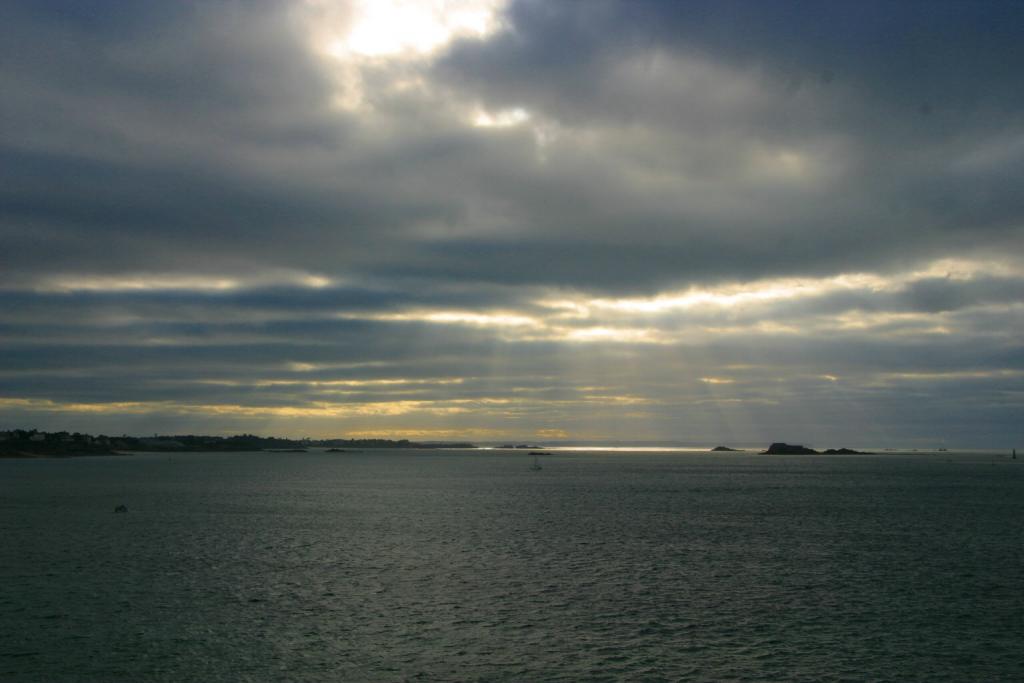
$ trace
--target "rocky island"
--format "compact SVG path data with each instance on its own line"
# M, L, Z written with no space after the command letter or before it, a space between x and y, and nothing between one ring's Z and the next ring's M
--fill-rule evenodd
M778 442L773 444L761 454L782 455L825 454L828 455L835 455L870 454L872 453L857 451L849 448L827 449L821 452L799 445L794 445Z
M762 452L762 454L779 455L791 455L818 454L818 451L799 445L793 445L781 442L777 442L771 444L767 450Z

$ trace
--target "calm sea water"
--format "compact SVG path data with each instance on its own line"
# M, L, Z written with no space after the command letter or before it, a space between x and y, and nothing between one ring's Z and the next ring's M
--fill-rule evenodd
M899 681L1024 681L1024 462L993 454L780 457L670 453L558 453L543 458L539 473L524 453L387 451L343 454L187 454L0 462L0 681L576 681L580 680ZM111 512L123 501L129 514Z

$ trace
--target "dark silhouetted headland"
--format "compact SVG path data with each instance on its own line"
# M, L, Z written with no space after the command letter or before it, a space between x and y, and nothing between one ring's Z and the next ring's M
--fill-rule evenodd
M0 458L17 458L71 457L97 455L115 455L127 452L241 452L250 451L303 452L310 448L328 448L334 453L343 448L362 449L412 449L475 448L474 444L466 442L437 442L423 443L406 440L372 439L352 439L300 440L272 437L262 437L250 434L227 436L185 435L145 437L94 435L62 431L53 433L30 430L17 429L0 433Z

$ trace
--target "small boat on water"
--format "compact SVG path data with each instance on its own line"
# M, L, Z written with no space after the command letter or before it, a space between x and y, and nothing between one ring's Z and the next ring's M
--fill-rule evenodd
M128 511L128 507L124 504L119 504L114 508L114 512L117 513L127 513Z

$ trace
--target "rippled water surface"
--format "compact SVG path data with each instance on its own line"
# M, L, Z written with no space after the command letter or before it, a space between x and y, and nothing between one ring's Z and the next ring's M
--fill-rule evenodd
M381 452L336 454L187 454L0 462L0 681L254 681L837 680L1020 681L1024 673L1024 465L990 453L907 456L793 457L672 453L560 453L542 458L543 470L530 472L527 455L491 452ZM130 513L112 514L121 501Z

